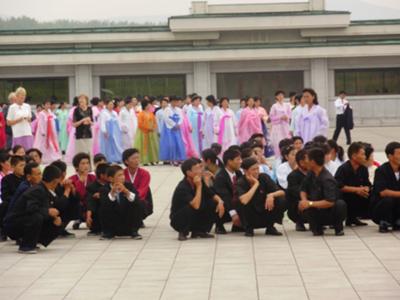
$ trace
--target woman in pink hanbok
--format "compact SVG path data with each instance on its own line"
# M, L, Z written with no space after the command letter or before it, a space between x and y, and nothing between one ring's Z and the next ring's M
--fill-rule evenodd
M289 122L291 118L291 108L289 103L284 103L284 99L285 95L283 91L278 91L275 93L276 103L272 105L269 116L272 125L271 130L271 141L275 155L278 156L280 155L279 142L284 139L291 137L290 133L290 129Z
M313 89L303 89L303 97L306 105L300 113L296 126L296 130L295 135L303 138L304 143L306 143L313 140L314 137L321 135L326 137L329 126L329 121L326 110L319 105L318 101L318 97L316 93Z
M237 145L237 124L235 114L229 107L229 97L222 97L220 100L220 108L219 112L216 116L216 120L214 124L214 130L217 135L217 143L222 146L221 156L231 145Z
M68 163L72 163L72 160L75 154L75 133L76 129L73 125L73 118L74 112L78 104L78 97L75 97L73 102L73 106L70 110L68 115L67 124L67 132L69 136L69 141L65 156L65 162Z
M42 153L42 161L44 164L48 164L56 160L61 159L61 153L58 142L58 138L57 133L54 116L50 110L51 102L47 100L44 104L44 108L37 116L37 128L35 137L33 147L39 149Z
M246 106L241 113L240 118L238 125L239 143L241 144L248 141L253 134L259 133L263 133L260 119L258 111L255 107L255 102L253 97L248 97L246 101Z

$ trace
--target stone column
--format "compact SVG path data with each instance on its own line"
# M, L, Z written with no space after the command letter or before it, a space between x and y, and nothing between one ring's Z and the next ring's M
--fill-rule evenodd
M76 65L75 68L75 91L76 95L82 94L86 94L89 98L93 97L93 86L92 69L91 65Z
M328 66L327 59L323 58L319 59L311 59L311 87L317 92L320 105L325 108L329 110L328 103L329 93L328 70Z
M203 97L205 97L211 94L212 85L211 84L210 63L208 62L195 62L193 68L194 72L193 81L194 92L198 94Z

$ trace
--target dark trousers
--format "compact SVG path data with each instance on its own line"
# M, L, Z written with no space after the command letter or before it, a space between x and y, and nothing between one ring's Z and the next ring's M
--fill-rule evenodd
M238 210L239 215L243 226L246 229L266 228L271 227L276 223L282 224L282 220L287 207L286 199L284 197L280 197L275 199L275 203L274 208L271 212L264 209L258 209L250 203L246 205L242 205Z
M4 227L3 226L3 222L7 212L9 203L7 202L1 202L0 205L0 228Z
M288 203L288 207L287 214L290 220L295 223L306 223L307 221L304 217L304 215L300 213L300 212L298 209L298 203L300 202L296 201L298 202L290 202Z
M343 230L343 222L346 218L347 212L347 206L344 200L337 200L334 206L330 208L324 209L311 208L307 209L302 213L310 225L310 228L313 232L322 230L323 225L334 225L335 230L339 231Z
M144 206L144 213L143 220L152 214L153 214L153 199L151 189L150 191L150 188L147 196L144 202L143 208Z
M381 221L385 221L393 225L396 220L400 219L400 198L384 197L386 198L377 198L372 204L371 214L371 218L377 225Z
M345 124L345 115L343 114L336 116L336 128L334 132L333 139L333 140L337 141L339 136L342 129L343 128L345 132L346 137L346 141L347 145L350 145L351 143L351 136L350 129L347 128Z
M31 215L17 218L6 224L5 229L7 234L11 239L16 240L22 239L20 246L25 247L34 248L39 243L46 247L55 239L56 239L59 234L61 227L55 226L52 219L45 219L40 213L36 213Z
M128 202L130 201L124 199L119 203L116 201L113 202L109 201L102 202L99 213L101 226L103 233L113 236L126 236L130 235L134 232L138 231L142 223L143 218L144 210L141 203L137 200L133 202Z
M232 221L232 219L229 213L229 210L232 208L228 208L224 203L225 212L221 219L218 215L216 218L216 226L219 227L223 226L224 223L227 223Z
M344 199L347 205L347 219L351 220L358 217L364 218L368 218L369 214L368 211L370 204L370 199L368 198L363 198L358 196L354 194L348 194Z
M79 213L80 209L80 204L78 199L74 198L70 198L69 200L68 198L68 202L65 207L56 207L60 212L60 216L62 220L63 226L62 224L63 229L67 227L70 221L74 220L79 219L80 215Z
M216 220L215 205L211 203L197 210L192 207L188 205L182 208L170 216L170 224L172 228L179 232L189 233L190 232L210 232L211 229Z

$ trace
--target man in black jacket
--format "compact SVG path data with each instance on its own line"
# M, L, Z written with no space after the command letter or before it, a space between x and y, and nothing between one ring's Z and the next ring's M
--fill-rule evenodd
M250 157L243 160L242 167L244 171L245 175L238 180L237 189L240 202L238 206L238 212L245 231L245 236L251 237L254 236L254 229L261 228L265 228L265 235L281 236L283 234L274 227L275 222L281 224L286 207L285 192L278 187L267 174L260 174L259 165L256 158Z
M106 163L99 163L96 168L96 181L92 183L87 186L87 199L88 207L86 219L87 226L91 229L88 233L88 236L93 236L100 235L102 231L101 226L99 214L101 205L100 198L100 190L106 187L108 183L107 178L107 169L111 166Z
M286 191L286 198L288 202L288 216L292 221L296 223L296 231L302 232L307 230L304 225L305 221L304 217L299 213L298 206L300 199L300 192L302 184L306 177L309 169L308 166L308 158L306 150L302 149L296 153L296 160L298 168L297 168L290 173L287 178L288 183L288 187Z
M227 149L223 155L223 159L224 165L220 169L215 177L213 188L215 191L221 198L224 203L225 211L223 218L217 218L216 225L216 234L227 234L224 223L233 221L232 232L242 231L240 220L239 216L235 208L239 200L237 194L237 181L242 175L240 169L242 161L240 151Z
M66 230L66 228L71 221L79 218L80 206L79 198L76 195L74 186L70 180L66 180L67 168L66 163L60 160L58 160L51 163L51 165L56 167L60 169L61 173L61 180L55 191L57 195L57 200L55 204L55 208L59 210L62 221L63 222L62 229L60 232L60 237L67 238L74 238L76 235Z
M13 172L9 174L2 178L1 185L1 192L0 215L0 229L2 226L4 218L7 213L9 204L17 190L19 185L24 181L24 168L26 164L24 157L20 156L12 156L10 161ZM1 240L7 240L6 235L1 231Z
M371 205L371 218L375 223L379 225L379 231L386 234L391 226L395 230L400 230L400 143L396 142L391 142L386 147L385 152L389 161L380 166L376 171L374 181L373 199Z
M144 208L140 202L137 192L131 183L125 181L125 177L123 169L117 165L112 165L107 170L107 175L109 183L100 190L100 220L103 233L102 235L102 239L111 239L117 236L130 236L136 240L142 239L142 237L138 232L143 220L144 212Z
M42 183L29 188L14 204L11 210L4 221L4 228L8 236L15 240L20 240L19 253L35 254L37 250L37 244L39 243L46 247L58 236L62 223L58 210L53 206L57 200L55 190L61 180L61 171L57 168L53 166L49 166L44 169Z
M225 214L224 204L220 197L207 185L202 175L203 171L203 167L201 161L195 158L187 159L182 165L181 168L184 175L184 180L180 181L175 190L173 195L170 214L170 226L179 232L178 240L185 241L190 231L192 233L191 238L214 238L209 232L215 222L217 212L220 218Z

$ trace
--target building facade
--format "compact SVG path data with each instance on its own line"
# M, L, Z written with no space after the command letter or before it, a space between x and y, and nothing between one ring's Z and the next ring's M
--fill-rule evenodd
M334 115L333 101L340 90L346 90L355 112L356 125L373 126L400 125L400 20L351 21L351 13L344 11L329 11L325 9L324 0L311 0L303 3L210 5L206 2L193 2L190 15L170 17L166 26L20 30L0 30L0 101L5 102L8 92L20 84L26 87L33 103L44 101L43 97L56 96L59 100L70 101L76 95L84 93L90 96L162 95L167 94L183 95L194 92L204 96L211 94L229 97L236 100L247 95L261 95L267 106L273 103L273 92L278 89L300 92L303 87L312 87L317 91L321 105L327 108L332 119Z

